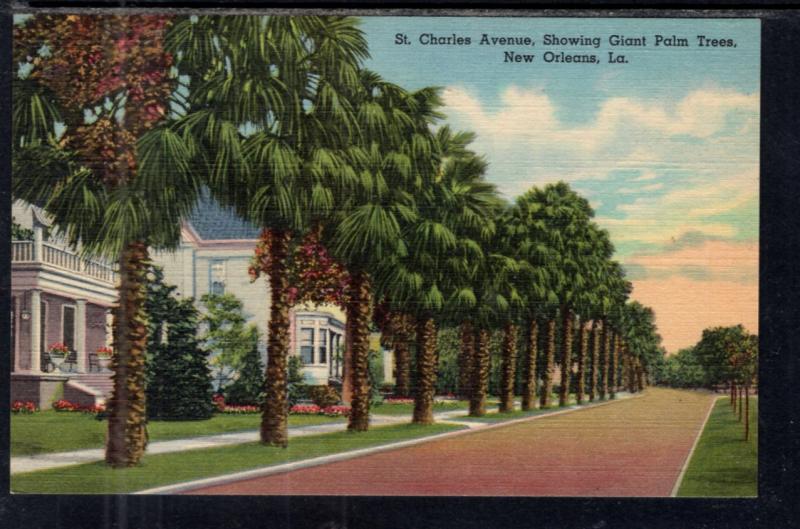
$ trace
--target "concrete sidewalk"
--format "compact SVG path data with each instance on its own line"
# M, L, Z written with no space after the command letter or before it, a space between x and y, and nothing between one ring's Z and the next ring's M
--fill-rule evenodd
M9 471L13 474L43 470L104 460L104 449L96 448L65 452L39 454L27 456L11 457ZM259 431L247 431L154 442L148 443L147 454L151 455L255 442L259 440ZM333 422L324 424L294 427L289 427L289 434L292 438L342 431L346 430L347 422ZM386 425L409 422L409 415L385 415L373 414L370 425ZM435 413L436 420L446 421L455 416L465 414L464 409Z
M45 453L27 456L10 457L10 473L15 474L44 470L104 460L104 448L94 448L67 452ZM152 442L147 445L147 455L168 453L256 442L260 439L258 430L247 431ZM493 423L466 419L467 410L457 409L448 411L434 413L435 421L446 422L466 426L470 429L481 429ZM333 422L324 424L294 427L289 428L290 438L344 431L347 427L347 422ZM371 415L370 424L376 426L407 423L410 419L410 415L382 415L377 413ZM515 408L520 409L520 401L515 401ZM576 409L576 404L563 409ZM624 399L624 395L617 395ZM488 412L493 414L496 410Z

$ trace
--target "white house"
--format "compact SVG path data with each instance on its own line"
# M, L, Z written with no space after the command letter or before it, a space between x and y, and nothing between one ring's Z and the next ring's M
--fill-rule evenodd
M172 252L152 252L153 263L163 268L166 283L176 285L178 294L199 300L204 294L213 293L219 294L230 293L242 301L245 317L259 328L262 338L260 348L266 360L266 338L268 330L270 292L268 283L263 277L252 283L248 273L249 264L259 237L259 229L238 218L232 210L223 208L211 198L204 198L197 206L193 215L182 227L180 247ZM330 378L341 378L342 366L339 353L344 344L344 312L335 305L295 307L290 313L292 354L302 357L307 382L311 384L327 384Z
M50 229L50 220L41 209L21 201L15 201L12 206L12 219L26 234L11 241L11 301L10 305L11 381L11 400L31 401L44 408L49 407L54 397L63 391L64 398L84 404L101 403L111 388L110 373L99 366L97 350L111 343L110 311L117 298L117 276L112 265L101 260L86 259L70 248ZM64 363L50 357L48 350L53 343L64 343L71 352Z

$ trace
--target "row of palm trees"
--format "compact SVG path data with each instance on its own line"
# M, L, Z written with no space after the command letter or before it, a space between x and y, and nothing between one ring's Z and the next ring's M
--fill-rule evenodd
M137 130L130 152L136 160L119 179L108 179L107 170L56 137L53 122L66 122L67 139L94 126L77 120L76 106L118 101L119 105L97 104L94 112L114 112L103 124L121 137L133 126L118 114L136 115L129 102L130 84L116 84L112 94L87 85L89 95L68 106L42 75L21 80L15 102L15 196L45 206L68 237L86 251L118 260L120 272L120 300L114 317L114 391L109 403L109 431L106 459L112 467L137 464L146 444L143 384L145 329L141 310L149 248L171 248L179 242L179 226L204 190L265 232L270 303L267 368L260 440L266 445L288 445L286 396L292 249L311 231L350 275L344 303L347 318L345 371L352 388L349 430L362 431L369 427L368 353L373 308L379 303L388 313L387 339L405 362L411 348L416 351L414 423L432 424L437 361L436 338L440 325L459 325L462 331L461 380L473 416L486 413L490 331L504 329L501 410L513 408L515 368L524 369L523 408L536 407L538 377L543 381L538 404L550 405L558 329L561 347L560 405L568 403L574 331L579 330L577 399L582 400L587 377L589 397L612 395L618 384L607 375L627 370L631 390L644 385L647 349L655 336L636 304L625 303L630 289L606 231L593 222L590 204L562 182L530 190L508 205L486 179L487 161L469 148L474 135L444 126L438 89L407 90L362 67L369 50L356 18L337 16L176 16L157 26L147 45L163 50L172 84L163 118ZM47 57L58 57L61 43L50 42L58 32L39 31L50 51L34 59L34 71L47 69ZM133 37L125 27L109 33L121 50ZM542 377L536 372L539 332L546 334ZM528 337L523 360L516 363L519 330ZM408 369L401 366L400 391L410 391ZM26 50L35 50L43 42L26 42Z

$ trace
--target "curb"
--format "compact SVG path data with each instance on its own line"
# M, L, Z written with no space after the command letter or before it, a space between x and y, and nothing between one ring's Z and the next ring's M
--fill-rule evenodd
M670 494L670 497L677 497L677 494L686 472L694 452L704 431L711 414L716 405L717 401L726 396L717 396L712 400L708 411L696 436L693 444L682 466L681 471Z
M619 398L580 406L575 405L549 412L513 420L487 424L476 428L471 427L451 432L375 446L288 463L268 466L229 474L147 489L131 493L136 495L153 494L172 494L185 492L204 487L220 485L243 480L273 475L353 459L358 457L390 451L425 443L449 438L477 433L539 419L607 405L643 396L643 392Z

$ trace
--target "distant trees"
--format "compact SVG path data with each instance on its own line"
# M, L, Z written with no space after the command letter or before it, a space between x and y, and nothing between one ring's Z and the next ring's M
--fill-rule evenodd
M724 327L720 326L705 329L699 342L693 347L682 349L676 354L665 358L663 362L658 364L655 373L657 382L675 387L700 387L717 388L721 386L727 387L730 393L730 403L733 411L744 424L744 438L749 439L749 418L751 390L758 380L758 336L751 334L741 325Z

